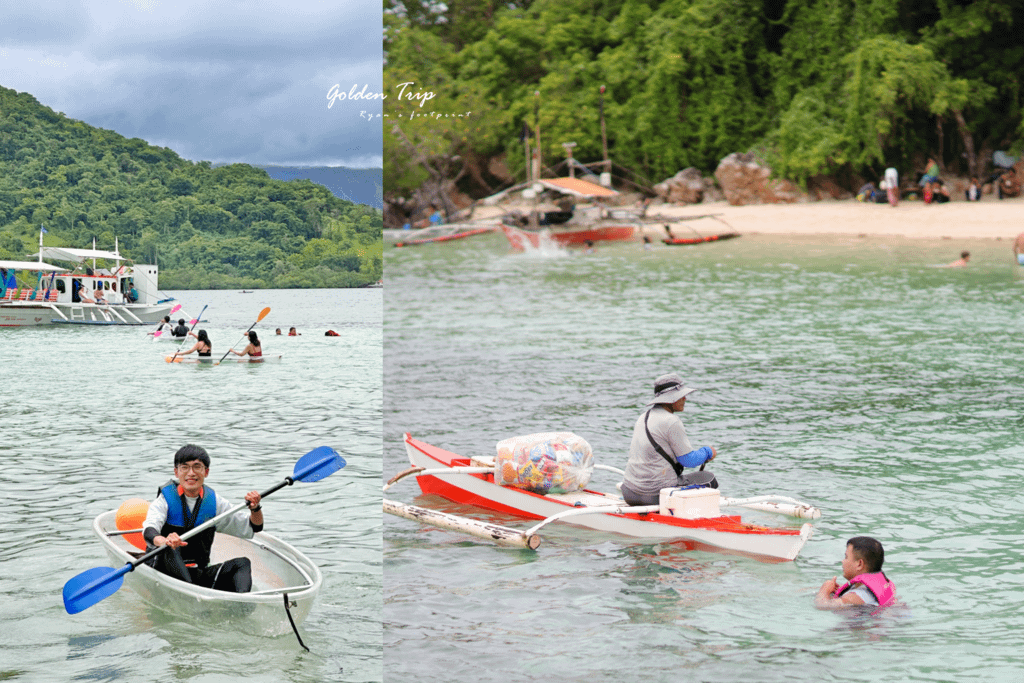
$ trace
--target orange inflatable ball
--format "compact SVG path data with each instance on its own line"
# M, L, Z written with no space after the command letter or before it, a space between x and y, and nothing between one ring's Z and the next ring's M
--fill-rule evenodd
M149 502L139 498L134 498L126 501L118 508L116 515L116 526L119 531L135 529L141 529L145 521L148 510ZM146 550L146 544L142 533L135 533L123 536L129 543L141 550Z

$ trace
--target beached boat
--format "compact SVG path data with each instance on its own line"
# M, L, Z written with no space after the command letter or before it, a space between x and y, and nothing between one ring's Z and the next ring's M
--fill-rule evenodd
M0 294L0 326L11 327L59 324L102 325L145 325L157 323L171 311L174 299L160 297L158 290L158 269L156 265L124 265L125 259L116 251L46 247L41 246L36 261L0 261L0 268L10 271L30 273L35 285L4 289ZM95 303L92 297L96 289L102 289L106 297L119 303ZM75 264L72 270L49 263L49 261L69 262ZM123 293L133 291L137 294L135 301L128 303ZM96 268L97 261L108 261L111 269ZM94 267L84 268L85 261L91 261Z
M607 241L628 241L636 239L641 229L641 225L628 222L615 221L605 224L590 224L582 226L567 226L560 228L545 228L538 231L503 225L502 230L514 252L540 249L545 244L552 244L556 246L585 246L588 242Z
M395 247L403 247L445 242L493 232L497 229L497 225L486 225L466 223L459 224L448 224L413 230L402 230L397 238L392 236Z
M700 244L717 241L732 239L740 236L740 234L735 232L724 233L705 236L698 235L693 237L674 238L666 238L662 240L665 244L672 245L689 245Z
M322 585L322 574L316 565L297 549L269 534L260 532L251 541L221 533L215 536L210 562L216 563L237 557L248 557L251 561L253 585L250 593L233 593L200 587L177 580L143 564L125 575L125 581L144 602L161 610L189 620L203 621L219 627L226 625L248 633L264 636L277 636L292 632L289 616L298 624L306 618ZM116 567L130 562L143 554L122 535L115 535L117 510L112 510L95 517L93 531L101 541L107 554Z
M590 490L561 494L540 494L494 483L494 458L489 456L466 458L417 440L406 434L405 445L412 468L393 478L384 489L405 476L415 475L423 493L437 495L457 503L476 506L522 518L545 520L526 531L471 520L385 499L384 510L392 514L489 538L503 544L534 549L539 545L538 530L550 522L563 520L575 525L653 541L680 542L688 548L742 555L769 562L794 560L812 533L812 525L806 522L798 528L756 525L744 522L740 516L720 513L720 507L735 507L780 513L806 519L819 518L820 511L804 503L780 496L761 496L739 500L721 498L718 489L677 490L669 496L663 495L661 506L629 507L619 495Z
M418 245L462 239L472 236L489 233L498 229L498 223L454 223L434 225L425 228L405 229L388 229L384 231L384 241L397 247Z

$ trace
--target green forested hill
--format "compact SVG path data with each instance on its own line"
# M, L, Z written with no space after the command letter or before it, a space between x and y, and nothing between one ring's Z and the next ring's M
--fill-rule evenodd
M38 103L31 95L0 87L0 258L20 259L37 249L40 224L46 226L45 244L79 247L113 248L116 236L121 253L137 261L159 264L163 289L259 287L354 287L374 283L382 277L382 211L336 198L327 188L305 181L276 181L262 170L242 163L214 168L207 162L191 163L171 151L73 120Z
M565 158L562 142L577 142L573 156L588 163L602 159L599 89L603 84L610 158L655 183L690 165L709 173L729 153L756 150L770 162L777 174L800 181L817 174L852 172L876 179L887 165L908 173L933 155L953 173L983 174L994 150L1019 149L1024 133L1022 121L1024 58L1024 3L1013 0L512 0L452 0L440 3L417 0L385 0L385 89L390 122L385 125L385 188L400 195L426 178L426 159L437 169L443 160L459 159L463 166L462 182L488 180L482 173L489 159L502 154L517 179L524 179L523 126L539 124L545 166ZM426 108L447 114L474 113L464 118L409 117L415 103L394 97L401 83L436 94Z

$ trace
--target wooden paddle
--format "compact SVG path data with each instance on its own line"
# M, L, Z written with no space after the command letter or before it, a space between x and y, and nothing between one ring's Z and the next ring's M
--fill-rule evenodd
M92 568L73 577L63 586L63 599L67 613L76 614L99 602L117 591L123 583L123 576L167 548L164 544L117 569L106 567ZM295 464L292 476L286 478L275 486L260 494L263 499L278 490L297 481L311 483L325 478L345 466L346 462L335 450L327 446L322 446L307 453ZM214 525L222 519L248 507L248 503L244 502L181 535L183 541Z
M190 321L191 327L190 325L189 333L193 330L208 306L205 304L199 315L195 318ZM173 362L173 358L177 356L187 342L188 335L186 334L185 338L184 338L176 351L168 362Z
M255 325L267 316L270 312L270 307L265 307L260 313L256 321L248 328L239 341L244 340ZM224 355L217 363L219 365L226 357L234 346L233 344ZM237 345L238 341L234 344Z
M172 315L182 308L180 304L177 304L170 310L168 315ZM163 328L162 328L153 333L154 339L160 336L164 332Z

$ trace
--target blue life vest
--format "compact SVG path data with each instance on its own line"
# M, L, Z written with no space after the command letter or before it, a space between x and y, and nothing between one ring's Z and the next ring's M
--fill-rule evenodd
M160 532L164 537L173 532L180 536L216 516L217 505L215 492L209 486L204 486L195 511L189 511L183 489L177 482L171 481L159 490L169 505L167 518ZM186 546L178 549L186 563L194 562L199 568L204 568L208 565L216 527L211 527L188 539Z

